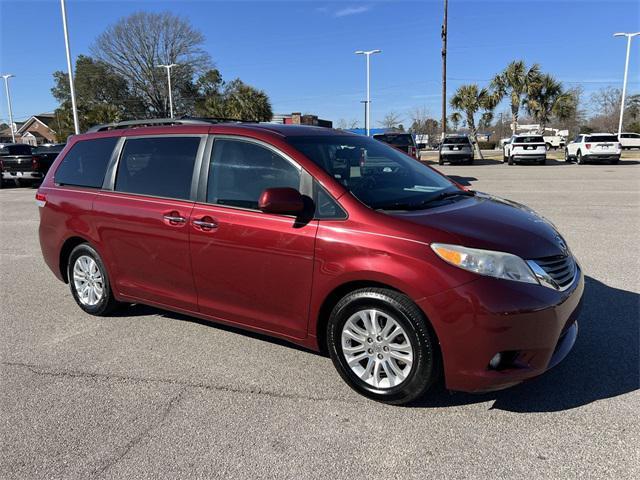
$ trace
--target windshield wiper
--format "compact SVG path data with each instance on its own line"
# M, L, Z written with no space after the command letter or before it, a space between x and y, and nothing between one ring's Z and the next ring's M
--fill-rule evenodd
M418 210L424 208L434 202L440 201L449 198L460 196L474 196L475 192L467 190L460 190L456 189L455 191L445 191L425 200L415 203L399 202L374 206L373 208L377 210Z

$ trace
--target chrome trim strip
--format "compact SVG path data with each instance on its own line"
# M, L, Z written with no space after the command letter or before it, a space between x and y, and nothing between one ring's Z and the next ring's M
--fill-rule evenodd
M579 274L579 267L574 258L570 256L568 260L572 261L574 265L569 265L569 268L572 268L571 275L571 281L564 286L560 286L535 260L526 260L526 262L542 286L559 291L564 291L570 288L574 283ZM566 275L561 277L564 281Z

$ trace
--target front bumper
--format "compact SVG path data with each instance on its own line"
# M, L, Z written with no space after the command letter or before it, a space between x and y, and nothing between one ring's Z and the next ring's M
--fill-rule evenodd
M584 283L583 273L579 270L570 288L562 292L546 287L485 277L417 302L432 323L438 337L442 354L446 387L451 390L479 392L503 389L540 375L563 360L572 348L577 335L577 318L581 308ZM498 353L502 353L511 360L498 370L491 368L489 362Z

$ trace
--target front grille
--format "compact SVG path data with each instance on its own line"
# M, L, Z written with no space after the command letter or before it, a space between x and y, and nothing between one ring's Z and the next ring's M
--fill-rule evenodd
M543 258L534 260L535 263L540 266L551 279L562 289L570 285L574 280L576 272L576 263L571 254L566 256L556 256Z

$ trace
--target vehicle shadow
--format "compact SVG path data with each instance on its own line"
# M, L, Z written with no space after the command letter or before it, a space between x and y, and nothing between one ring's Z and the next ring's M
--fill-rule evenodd
M242 328L223 324L218 322L205 320L195 317L142 304L133 304L119 309L111 314L112 317L118 317L123 318L127 317L150 316L158 316L175 320L188 322L210 327L251 338L312 354L322 356L327 356L319 352L314 351L282 339L259 333L250 331Z
M579 320L579 335L573 350L564 361L550 371L539 377L507 390L486 394L449 393L442 386L415 403L412 407L446 407L492 401L492 408L513 412L553 412L575 408L592 402L625 394L640 389L640 341L639 336L640 294L610 287L590 277L585 278L584 304Z
M452 175L448 175L448 179L449 178L460 185L464 186L466 187L471 186L471 182L477 181L479 180L475 177L466 176Z

